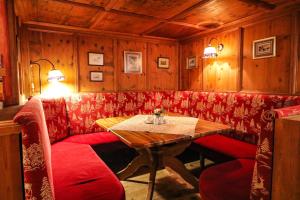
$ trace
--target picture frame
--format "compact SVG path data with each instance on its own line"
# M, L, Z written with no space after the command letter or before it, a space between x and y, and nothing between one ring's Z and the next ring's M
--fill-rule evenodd
M187 64L186 68L188 69L192 69L197 68L197 57L195 56L190 56L192 57L188 57L187 60Z
M165 69L169 69L169 65L170 61L168 57L158 57L157 64L158 68Z
M262 58L275 57L276 55L276 37L274 36L272 37L270 37L253 41L253 59L258 59Z
M101 82L105 81L103 79L103 72L101 71L90 71L90 81L93 82Z
M88 65L93 66L104 66L104 55L103 53L89 52L88 53Z
M124 72L126 73L130 73L141 74L142 72L142 52L124 51Z

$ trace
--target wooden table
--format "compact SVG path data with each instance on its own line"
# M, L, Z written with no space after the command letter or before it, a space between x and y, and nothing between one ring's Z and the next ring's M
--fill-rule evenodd
M198 179L187 170L182 162L177 159L176 156L182 153L191 143L195 139L206 135L224 132L232 130L229 126L222 124L199 119L196 126L194 136L187 135L183 135L147 132L115 130L110 130L111 127L131 117L126 116L124 117L117 117L100 119L96 121L98 125L109 130L119 137L124 143L133 148L140 154L132 160L125 169L117 173L120 180L124 180L132 175L140 168L147 165L150 169L150 173L147 198L148 200L152 199L153 195L156 173L159 166L163 166L168 170L175 172L181 176L186 181L198 189ZM167 114L170 115L180 116L176 114Z

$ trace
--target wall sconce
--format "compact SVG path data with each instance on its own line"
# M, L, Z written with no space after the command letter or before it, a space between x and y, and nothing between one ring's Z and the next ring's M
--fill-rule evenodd
M211 38L209 42L208 48L207 46L204 50L204 54L203 58L215 58L219 55L218 54L217 52L221 52L223 50L224 46L221 42L220 44L219 41L215 38ZM212 45L212 41L215 40L217 41L217 48L213 46Z
M55 68L54 64L50 61L47 59L39 59L35 61L30 61L30 65L32 68L32 65L37 65L39 70L39 83L40 95L42 90L41 87L41 65L38 63L41 61L45 61L49 63L52 67L52 68L48 73L48 82L53 82L62 81L66 78L65 77L61 71ZM32 85L34 91L34 87L33 82L32 80Z

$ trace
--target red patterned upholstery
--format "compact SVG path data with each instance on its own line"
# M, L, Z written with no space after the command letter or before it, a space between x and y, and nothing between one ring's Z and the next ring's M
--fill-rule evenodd
M169 110L171 112L178 113L180 114L189 116L190 114L190 106L189 108L190 102L190 95L193 93L190 91L176 91L174 92L174 96L172 99L171 106Z
M78 145L88 144L92 145L113 143L118 141L118 138L110 133L105 132L95 124L95 119L124 115L131 115L139 113L146 114L152 114L154 108L162 107L169 111L231 125L237 131L227 135L253 143L258 140L257 147L251 191L251 199L265 200L270 198L272 166L273 138L273 127L275 117L282 117L291 115L300 114L300 106L278 109L278 108L300 104L300 97L288 96L227 93L194 92L188 91L146 91L141 92L100 93L82 94L76 94L64 99L43 99L43 104L45 111L44 117L42 104L39 99L35 98L28 102L15 118L15 121L23 125L23 140L24 174L26 193L26 199L38 198L36 199L48 198L53 199L52 174L50 159L51 157L49 137L53 145L69 144ZM201 142L195 141L204 146L209 143L208 148L222 147L229 155L239 158L251 157L253 150L252 145L220 135L205 137ZM78 196L82 195L79 189L69 189L70 193L74 192ZM97 181L90 184L90 189L96 188ZM71 160L73 164L76 165L76 161ZM276 114L272 111L275 109ZM59 195L66 195L61 193Z
M111 117L115 116L115 112L117 104L116 101L116 93L90 93L86 94L79 94L68 97L66 99L67 110L69 118L70 128L70 135L93 133L103 131L94 121L100 118Z
M51 147L46 124L43 108L41 101L37 98L33 97L17 114L14 118L14 121L22 125L22 139L23 161L24 178L25 196L25 200L40 199L54 199L53 180L52 174L51 157Z
M249 199L250 195L251 182L253 172L254 160L249 159L239 159L237 160L231 161L217 165L211 167L204 170L201 174L199 180L199 188L201 199L206 200L245 200Z
M97 155L89 145L64 142L54 143L52 147L52 157L53 175L56 200L125 200L125 195L123 187L117 178L113 173Z
M57 141L59 141L69 136L69 130L68 128L69 122L67 118L66 106L65 99L63 98L59 98L55 99L42 99L42 102L46 120L50 142L53 143Z
M135 92L120 92L118 93L117 94L117 108L115 111L116 116L131 116L137 114L137 93Z

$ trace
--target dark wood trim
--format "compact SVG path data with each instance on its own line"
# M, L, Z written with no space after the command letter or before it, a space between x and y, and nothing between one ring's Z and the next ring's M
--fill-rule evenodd
M291 53L290 72L290 90L291 94L294 94L299 95L300 93L300 88L298 88L298 86L297 82L300 81L297 75L299 72L299 65L298 61L299 57L299 27L298 27L300 15L300 11L293 13L292 20L292 28L291 47Z
M269 10L272 10L276 8L276 5L269 3L265 1L259 0L238 0L244 2L251 5L255 5L262 8Z
M243 51L244 35L244 29L240 27L239 26L238 32L239 30L239 36L238 41L239 39L238 46L238 57L237 55L238 63L237 61L238 65L237 82L237 87L236 89L238 92L242 90L243 86L243 55Z

